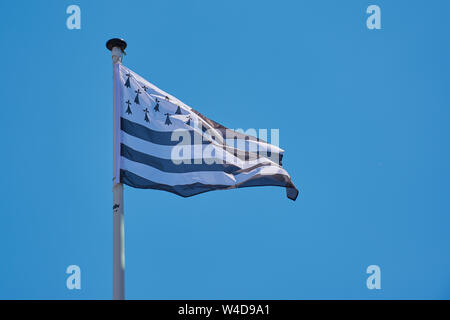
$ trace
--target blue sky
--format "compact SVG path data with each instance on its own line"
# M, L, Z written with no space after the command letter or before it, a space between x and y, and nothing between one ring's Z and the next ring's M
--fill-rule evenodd
M450 78L448 1L324 1L38 1L19 2L1 1L0 10L2 121L1 183L0 266L0 299L111 299L112 289L112 78L111 57L104 45L109 38L119 36L128 41L125 65L210 118L232 128L279 128L281 147L286 150L284 164L301 193L296 202L288 201L282 188L271 187L212 192L186 199L166 192L125 188L126 244L126 296L131 299L409 299L450 298L450 249L449 90ZM82 290L67 290L65 269L72 264L81 266ZM381 6L382 30L368 30L366 8L372 3ZM81 30L66 29L66 8L73 3L81 7ZM366 289L366 267L373 264L381 266L381 290Z

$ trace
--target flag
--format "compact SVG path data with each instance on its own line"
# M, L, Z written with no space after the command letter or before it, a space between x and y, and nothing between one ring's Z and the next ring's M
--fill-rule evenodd
M297 198L298 192L289 175L282 166L281 162L284 150L252 135L236 130L229 129L209 119L171 95L163 91L118 62L114 67L115 128L116 164L115 183L122 183L135 188L163 190L187 197L209 191L258 186L280 186L286 188L287 197L293 200Z

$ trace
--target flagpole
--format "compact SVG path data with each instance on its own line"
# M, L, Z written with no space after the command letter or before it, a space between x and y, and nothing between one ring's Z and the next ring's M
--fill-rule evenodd
M113 70L113 300L125 300L125 265L124 230L124 213L123 190L123 183L116 183L116 152L119 150L116 150L116 117L115 80L114 74L115 70L114 66L121 63L124 52L127 45L123 39L114 38L109 40L106 44L106 47L112 52Z

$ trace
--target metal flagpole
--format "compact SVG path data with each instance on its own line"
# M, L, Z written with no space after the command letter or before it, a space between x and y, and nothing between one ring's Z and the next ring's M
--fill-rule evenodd
M123 191L123 183L117 183L115 178L116 174L116 121L115 116L116 112L115 85L115 77L113 77L113 178L114 176L113 183L113 300L125 300L125 268L124 233L124 214ZM106 44L106 47L112 52L113 68L113 76L115 71L114 67L117 63L121 63L124 52L127 45L123 39L114 38L109 40Z

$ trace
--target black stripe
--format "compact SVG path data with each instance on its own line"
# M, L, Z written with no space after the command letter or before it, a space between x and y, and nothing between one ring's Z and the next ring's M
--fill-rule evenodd
M121 144L121 156L122 156L132 161L144 164L155 168L161 171L173 173L178 173L202 171L217 171L229 173L233 173L239 171L240 174L242 170L239 166L227 163L221 164L217 163L213 163L214 159L203 159L201 164L194 163L194 159L190 159L192 163L188 164L184 163L176 164L170 159L164 159L160 158L137 151L126 145ZM212 163L208 164L208 160Z
M287 176L279 174L269 175L256 175L246 181L239 184L230 186L226 185L211 185L199 183L196 183L184 185L174 185L174 186L156 183L147 179L141 177L127 170L120 170L120 181L125 184L134 188L164 190L178 195L184 197L188 197L214 190L223 190L237 188L261 186L277 186L286 187L287 197L293 200L297 199L298 191Z
M228 146L222 146L222 148L228 152L241 160L245 161L254 160L262 158L265 158L270 160L276 163L281 166L282 162L283 154L273 152L250 152L237 149L227 145ZM278 159L278 164L277 162Z
M157 144L163 145L172 146L178 145L182 141L183 137L180 137L178 141L173 141L171 140L173 132L172 131L168 132L158 131L150 129L140 124L131 121L121 117L121 130L128 134L141 139L147 141ZM185 130L190 136L190 140L189 144L194 144L197 142L202 142L199 144L210 144L210 141L203 141L202 135L191 130Z
M196 183L185 185L177 185L173 186L162 184L156 183L141 177L133 173L126 170L120 170L121 182L127 185L135 188L146 189L151 189L162 190L170 192L178 195L184 197L188 197L209 191L228 188L230 186L222 185L208 185L200 183Z
M249 140L258 142L262 142L267 143L267 142L259 138L255 137L251 135L246 135L237 131L229 129L226 127L204 116L204 115L197 111L192 109L191 111L213 128L218 131L221 135L224 140L227 136L229 140L235 137L239 139L245 140Z

